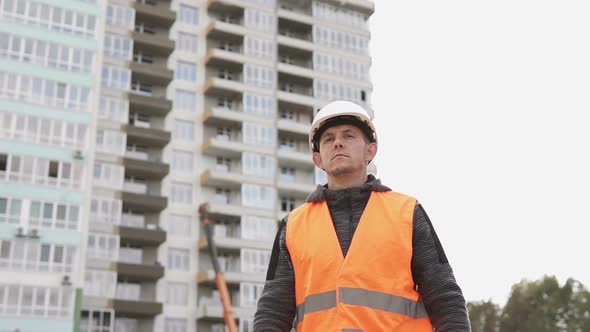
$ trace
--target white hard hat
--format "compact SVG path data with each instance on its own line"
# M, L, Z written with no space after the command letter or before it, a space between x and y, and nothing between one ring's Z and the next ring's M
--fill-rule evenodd
M310 149L314 152L319 152L319 146L315 146L314 142L318 140L321 133L325 130L324 125L328 123L333 123L333 125L342 124L351 124L355 125L361 129L369 139L372 142L377 142L377 137L375 128L372 122L372 118L366 110L360 106L352 102L346 101L334 101L321 108L314 118L309 133L309 141ZM338 120L335 118L341 118Z

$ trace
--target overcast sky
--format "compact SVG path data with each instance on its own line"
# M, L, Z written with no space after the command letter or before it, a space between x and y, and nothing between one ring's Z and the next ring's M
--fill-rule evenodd
M376 11L370 21L372 36L371 42L373 91L372 100L380 143L377 159L378 176L393 189L417 197L428 213L440 238L467 300L492 299L503 306L512 285L524 278L537 279L546 274L556 275L562 283L570 276L590 287L590 218L588 214L590 198L590 5L588 1L501 0L487 1L405 1L375 0Z

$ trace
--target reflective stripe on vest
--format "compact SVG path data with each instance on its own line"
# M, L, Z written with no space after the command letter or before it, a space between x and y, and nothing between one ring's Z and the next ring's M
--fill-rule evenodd
M304 204L290 213L286 233L286 242L295 274L295 284L297 311L297 332L336 331L400 331L423 332L434 331L415 287L411 269L413 226L413 215L417 200L407 196L392 192L372 192L352 239L345 258L343 254L326 201Z
M358 288L341 287L338 292L339 296L338 302L345 304L364 306L372 309L381 310L406 316L416 319L427 317L426 311L422 302L413 301L402 297L374 291ZM297 324L301 323L304 319L306 314L336 307L336 291L330 291L323 293L310 295L304 300L306 301L297 307Z

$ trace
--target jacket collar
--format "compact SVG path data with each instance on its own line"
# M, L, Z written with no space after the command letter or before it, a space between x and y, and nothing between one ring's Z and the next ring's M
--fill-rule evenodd
M391 191L390 188L382 184L380 180L375 178L373 175L368 175L367 182L359 187L343 189L335 190L331 190L327 188L327 184L323 185L317 185L316 189L307 197L306 202L307 203L322 202L326 200L326 191L330 191L334 192L341 191L348 191L356 189L362 191L369 191L384 192Z

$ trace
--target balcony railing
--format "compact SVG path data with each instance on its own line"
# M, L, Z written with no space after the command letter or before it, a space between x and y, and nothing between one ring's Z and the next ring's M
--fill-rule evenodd
M117 299L131 300L138 301L140 298L141 286L138 284L117 284L116 295L115 295Z
M129 182L124 182L123 188L125 192L126 191L139 194L148 194L147 186L148 185L143 183Z
M135 151L126 150L125 155L127 157L135 159L144 160L149 160L149 155L147 152Z
M121 223L121 225L132 227L140 228L144 228L145 222L145 216L141 215L126 214L122 214Z
M143 260L143 252L141 249L131 248L120 248L119 255L119 261L122 262L136 264L142 264Z

